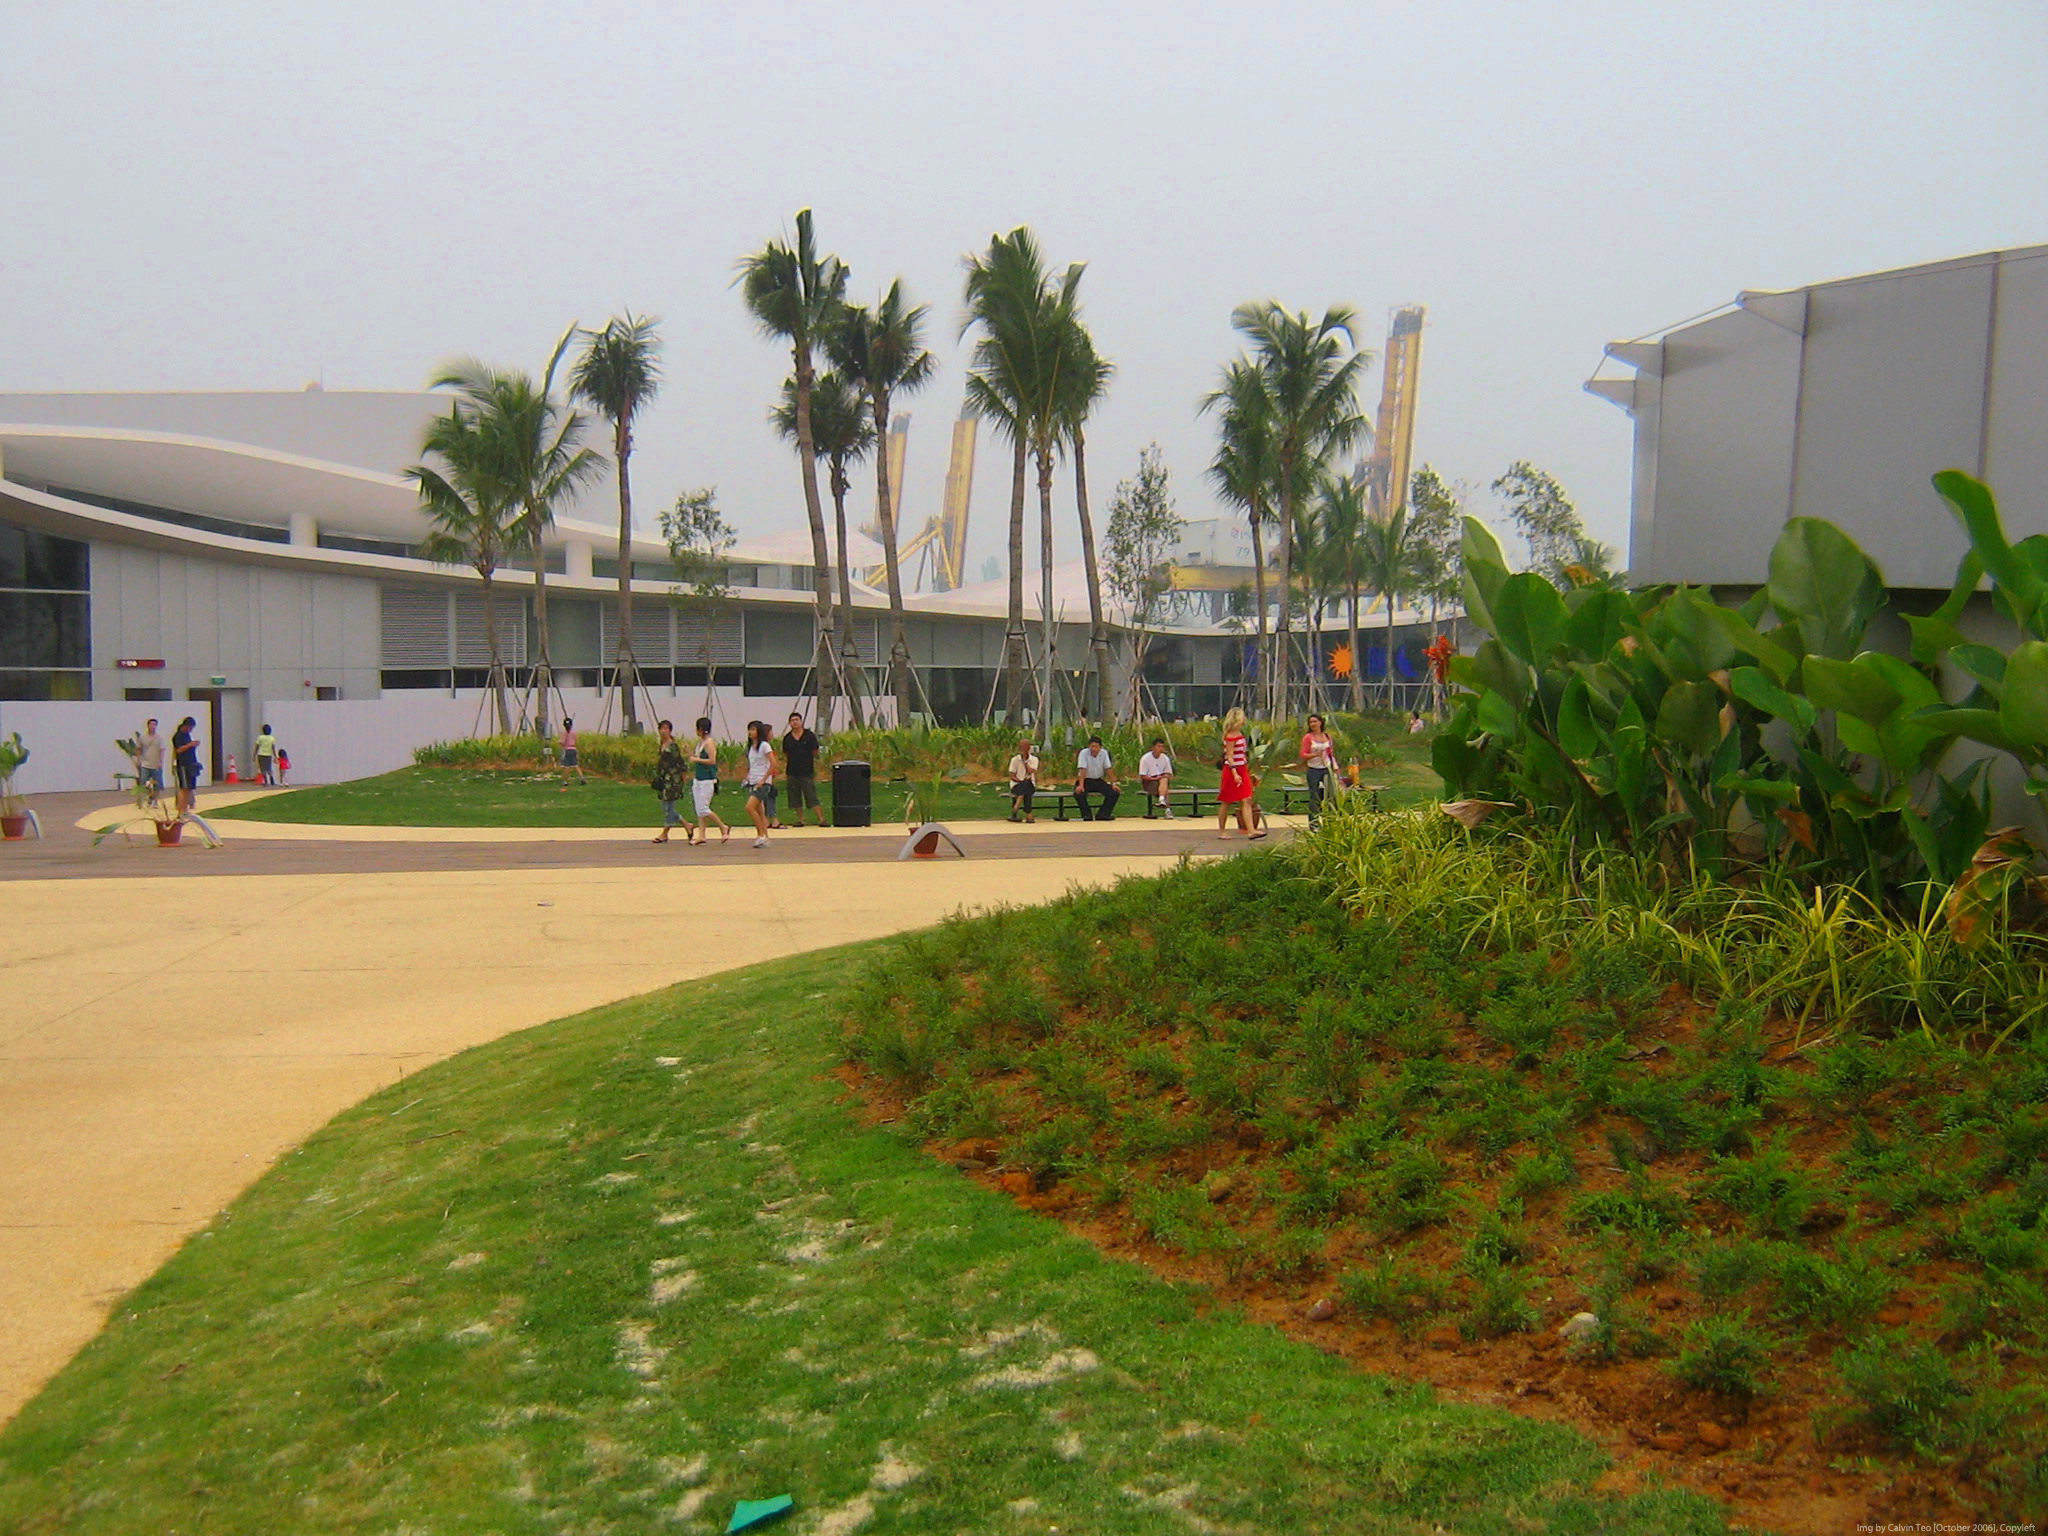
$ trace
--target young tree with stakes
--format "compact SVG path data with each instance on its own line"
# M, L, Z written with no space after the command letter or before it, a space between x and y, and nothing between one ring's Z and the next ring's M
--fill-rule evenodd
M602 469L602 461L590 450L578 446L585 424L582 415L554 395L555 372L578 327L572 325L558 342L538 383L520 370L493 370L470 358L449 365L432 382L432 387L453 389L473 410L480 429L493 440L492 460L498 467L519 514L511 526L511 544L528 555L534 575L536 660L532 677L536 696L536 728L543 741L551 739L551 698L554 688L547 595L546 540L559 507Z
M857 728L865 724L862 681L866 675L858 649L855 616L852 603L846 499L850 484L849 467L867 455L877 442L874 426L857 391L837 372L829 370L815 377L811 397L810 423L814 452L827 463L829 488L834 504L841 647L841 680L846 684L850 718ZM786 380L782 401L771 414L779 433L797 444L796 381Z
M1352 329L1356 313L1348 306L1333 306L1319 319L1289 311L1272 300L1241 305L1233 314L1232 323L1248 344L1248 357L1256 366L1269 402L1277 468L1280 535L1279 607L1276 625L1278 660L1275 717L1291 708L1287 680L1296 665L1290 633L1293 552L1300 534L1299 511L1334 457L1354 447L1369 435L1369 426L1358 408L1358 389L1373 353L1355 346Z
M1186 525L1178 514L1172 498L1169 475L1159 444L1153 443L1141 455L1136 478L1120 482L1113 494L1105 550L1105 571L1109 590L1122 606L1131 635L1129 718L1140 718L1143 669L1149 647L1149 631L1161 601L1170 590L1169 576L1174 548Z
M884 551L884 565L891 620L890 690L895 700L897 724L907 724L913 707L911 663L908 647L898 539L899 508L895 507L886 448L889 439L891 406L895 396L919 391L930 379L936 362L921 340L928 307L908 304L900 280L893 282L872 311L864 306L846 306L826 343L836 369L866 395L875 442L885 446L876 456L877 494L877 528Z
M818 256L810 209L797 213L795 244L775 239L740 262L739 282L746 305L763 335L786 342L791 351L800 474L814 557L816 638L813 667L819 726L829 728L839 662L834 641L834 607L830 575L830 556L817 478L811 418L811 396L816 375L815 354L836 322L848 278L847 268L834 256Z
M496 614L496 574L508 554L517 504L495 459L498 449L480 425L474 411L458 401L428 427L421 446L423 461L404 471L418 493L431 530L421 546L424 557L441 563L470 565L480 577L489 662L487 685L493 702L497 735L510 735L512 728L500 634Z
M717 623L730 599L727 560L737 538L718 508L715 488L705 487L680 493L675 503L660 514L661 529L669 551L674 580L669 597L681 615L696 611L703 621L700 653L705 675L704 715L715 717L717 674L715 646Z
M637 713L638 668L633 636L631 453L635 417L657 392L660 382L658 320L627 313L609 320L601 330L589 334L571 375L571 392L611 423L619 505L617 612L619 638L614 663L626 733L637 734L641 728Z

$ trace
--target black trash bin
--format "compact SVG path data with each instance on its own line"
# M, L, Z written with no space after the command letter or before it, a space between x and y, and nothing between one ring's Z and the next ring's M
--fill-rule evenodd
M835 827L867 827L872 824L871 767L866 761L853 760L834 762L831 773L832 819Z

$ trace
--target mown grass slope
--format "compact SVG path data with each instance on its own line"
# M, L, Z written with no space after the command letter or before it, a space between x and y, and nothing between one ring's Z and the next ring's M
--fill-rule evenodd
M801 1531L1687 1532L1720 1528L1712 1506L1684 1494L1596 1495L1604 1458L1581 1436L1373 1379L1097 1251L919 1154L907 1132L858 1125L833 1078L839 988L855 957L842 951L780 962L571 1018L457 1057L368 1100L310 1139L121 1305L106 1332L0 1435L0 1529L21 1533L721 1531L736 1498L795 1494Z

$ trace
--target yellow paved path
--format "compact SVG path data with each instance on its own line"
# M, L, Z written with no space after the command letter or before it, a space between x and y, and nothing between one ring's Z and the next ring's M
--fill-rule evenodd
M288 1149L342 1108L434 1060L512 1031L674 982L797 952L928 924L964 905L1034 901L1171 859L1102 857L993 862L701 865L668 868L0 882L0 1423L12 1415L99 1327L113 1304Z

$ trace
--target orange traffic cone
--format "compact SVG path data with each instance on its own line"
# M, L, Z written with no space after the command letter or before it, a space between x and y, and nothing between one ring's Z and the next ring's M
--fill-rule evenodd
M239 781L238 772L235 758L231 754L227 761L226 782L231 784Z

